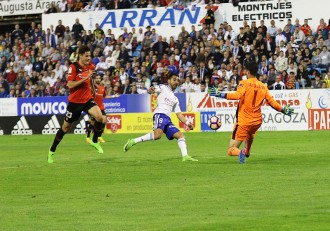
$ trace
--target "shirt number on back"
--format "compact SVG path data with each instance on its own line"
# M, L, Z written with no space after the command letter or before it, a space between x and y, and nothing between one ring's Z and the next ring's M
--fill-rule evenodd
M256 90L254 90L254 94L252 103L252 107L255 107L256 100L258 91Z

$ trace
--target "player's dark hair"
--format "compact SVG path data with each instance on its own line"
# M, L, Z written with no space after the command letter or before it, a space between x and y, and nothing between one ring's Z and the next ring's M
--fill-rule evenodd
M82 55L86 53L86 52L90 52L91 50L88 46L84 45L82 45L79 49L78 55Z
M179 77L176 75L171 75L169 79L172 79L174 77Z
M249 71L252 76L257 76L258 70L258 64L256 62L252 61L251 62L247 62L245 66L245 69Z

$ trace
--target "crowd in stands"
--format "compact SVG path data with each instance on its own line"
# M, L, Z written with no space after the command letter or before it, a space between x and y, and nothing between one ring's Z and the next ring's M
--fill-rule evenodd
M210 0L62 0L56 6L55 2L52 2L49 8L45 13L71 12L86 12L90 11L111 10L119 9L140 8L151 8L173 6L179 9L183 9L189 5L195 5L230 3L236 5L240 2L266 1L271 1L269 0Z
M18 23L12 32L0 33L0 97L29 97L62 96L68 95L68 89L66 85L66 78L69 65L77 61L79 48L83 45L89 46L92 51L92 61L96 66L96 73L102 77L108 95L133 94L146 94L151 85L166 83L169 76L175 74L179 76L181 83L175 92L206 92L210 87L225 91L235 90L240 80L246 78L244 68L245 62L254 61L259 64L259 73L258 78L272 90L310 88L330 88L330 32L330 26L321 18L318 28L310 28L306 19L296 19L294 23L289 19L283 29L277 26L273 19L269 26L262 21L249 24L245 21L240 28L233 28L225 22L215 29L212 19L198 30L192 24L189 29L182 25L180 34L172 36L168 41L160 32L149 26L145 28L123 28L123 33L116 37L109 28L106 32L96 24L94 30L85 30L77 18L76 23L72 25L66 25L62 20L58 21L56 26L43 30L41 24L31 23L31 27L27 31L23 31ZM81 10L92 4L97 5L112 2L97 0L87 3L77 0L75 4L82 3Z

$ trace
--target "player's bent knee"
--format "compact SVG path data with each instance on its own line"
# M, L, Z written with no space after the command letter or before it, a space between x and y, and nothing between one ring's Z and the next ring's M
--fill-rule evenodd
M238 156L240 152L240 150L236 147L229 147L228 150L228 156Z
M160 134L154 134L154 140L156 140L160 139L162 135Z
M103 115L102 118L102 123L105 124L106 124L106 116Z
M97 115L94 117L95 121L102 123L103 123L103 116L101 115Z
M71 128L72 124L67 122L63 122L65 123L62 125L62 131L65 133L69 132L69 131Z
M176 133L173 135L174 138L178 140L184 138L184 136L182 132L180 131Z

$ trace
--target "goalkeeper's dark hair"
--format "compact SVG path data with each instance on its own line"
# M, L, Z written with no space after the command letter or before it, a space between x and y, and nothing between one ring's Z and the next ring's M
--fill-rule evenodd
M79 48L78 55L83 55L87 52L90 52L91 50L88 46L84 45L83 45Z
M245 69L249 71L252 76L256 76L257 78L258 70L258 64L256 62L252 61L251 62L247 62L245 65Z

